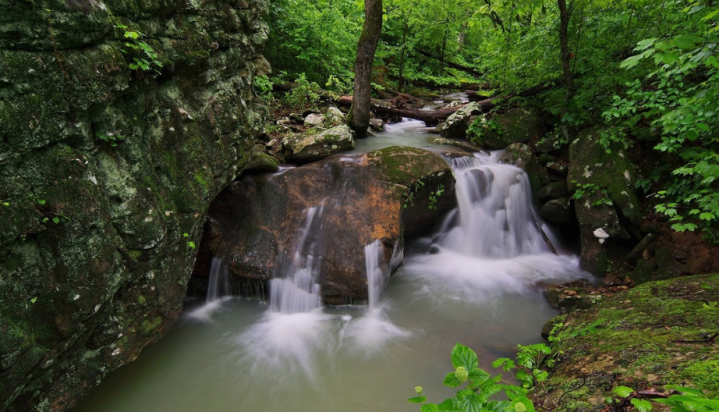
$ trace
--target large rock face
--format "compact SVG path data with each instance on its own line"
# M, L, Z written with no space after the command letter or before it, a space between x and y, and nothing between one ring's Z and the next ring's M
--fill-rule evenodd
M603 276L614 266L619 266L626 251L621 244L639 236L638 228L641 218L641 213L634 189L636 179L633 166L624 150L616 145L612 145L610 154L600 144L600 129L593 128L583 131L570 146L570 163L567 184L570 193L580 193L574 207L581 234L581 252L580 259L582 268L598 276Z
M33 0L0 0L0 411L61 411L69 408L110 371L136 358L144 346L159 339L179 315L196 252L191 242L199 243L204 215L215 194L243 170L250 159L262 112L257 111L251 86L253 77L269 69L260 52L268 29L259 19L268 6L265 0L221 0L206 2L191 0ZM132 58L146 58L126 45L125 31L143 33L142 40L158 54L149 71L131 69Z
M303 234L300 229L306 225L307 209L321 207L321 212L315 215L310 234L314 259L321 259L320 267L323 302L330 304L342 304L368 300L365 268L364 247L378 239L384 245L384 269L401 263L404 236L412 236L425 231L455 204L453 187L454 179L450 168L438 154L420 149L392 147L357 157L333 156L324 160L286 171L281 174L248 176L227 188L212 205L202 249L209 248L209 255L225 258L236 292L261 290L270 278L284 276L283 257L292 256ZM208 264L198 259L198 266L207 269Z

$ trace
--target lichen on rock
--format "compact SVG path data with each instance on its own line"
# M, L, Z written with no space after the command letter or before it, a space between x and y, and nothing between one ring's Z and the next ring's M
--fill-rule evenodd
M261 54L268 28L261 18L269 6L265 0L204 2L166 1L0 1L0 209L0 410L67 410L109 372L136 358L144 346L161 338L180 313L196 252L189 243L199 243L202 223L209 204L216 194L247 167L266 112L252 90L253 77L266 73L268 66ZM132 51L126 50L123 25L144 35L141 39L157 52L159 65L148 71L130 69Z

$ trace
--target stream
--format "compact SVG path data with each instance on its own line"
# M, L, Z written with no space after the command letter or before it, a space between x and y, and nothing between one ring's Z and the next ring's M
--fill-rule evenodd
M322 203L307 209L304 226L297 228L301 242L286 258L284 276L270 281L270 300L223 297L223 268L220 259L213 261L212 283L207 301L188 301L182 319L162 341L145 349L136 361L110 374L74 412L309 411L317 412L418 411L419 407L405 400L414 395L414 386L422 386L430 402L440 402L453 393L441 383L447 372L453 371L449 354L456 343L467 345L478 353L481 367L498 374L489 364L498 357L512 356L517 344L540 343L540 328L554 313L542 296L542 284L589 277L578 269L577 257L567 254L553 255L544 238L555 240L550 229L538 222L530 205L531 194L526 174L516 167L497 163L497 153L448 159L457 180L458 208L443 219L434 235L413 242L405 249L405 262L391 278L379 268L381 248L378 242L367 245L364 250L369 291L368 306L323 307L320 299L313 239L326 235L317 223L322 213ZM423 123L411 120L389 126L386 132L357 142L357 153L398 145L421 147L430 146Z

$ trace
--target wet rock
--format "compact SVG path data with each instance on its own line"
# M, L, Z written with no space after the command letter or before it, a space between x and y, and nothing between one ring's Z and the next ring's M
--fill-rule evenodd
M379 132L383 132L385 129L385 124L383 120L378 118L374 118L370 119L370 127L372 131Z
M438 144L452 146L456 147L468 153L474 153L483 151L482 149L470 143L456 140L438 137L435 137L430 139L431 142Z
M507 147L500 158L500 162L517 166L527 172L533 192L535 196L542 187L550 182L546 169L540 165L530 148L526 145L521 143L514 143Z
M706 391L716 391L719 378L716 367L719 363L719 347L710 339L719 324L711 309L719 299L719 274L687 277L646 283L602 299L587 309L556 317L547 323L564 325L553 334L557 338L552 342L553 350L561 355L543 385L538 385L530 391L529 397L544 409L559 412L604 410L606 397L611 396L614 387L621 385L643 390L653 388L657 391L667 393L666 385L688 386Z
M470 124L470 117L477 115L482 114L482 108L476 103L473 102L466 105L454 113L444 122L437 126L437 131L445 138L462 138L466 137L467 130Z
M539 198L544 201L562 198L567 197L568 193L568 188L566 182L553 182L546 185L539 190L538 193Z
M145 346L163 337L180 314L208 206L217 193L243 171L250 159L266 113L251 87L254 78L267 73L268 64L260 54L268 32L262 17L269 7L265 0L239 1L61 1L0 1L0 164L0 411L67 411L110 372L135 359ZM134 54L121 39L120 23L146 35L143 39L157 54L162 70L133 70L128 67Z
M570 203L567 198L560 198L558 199L554 199L547 202L543 205L540 211L542 218L551 223L562 224L570 224L573 220L573 211Z
M621 265L621 259L627 252L620 250L612 254L613 247L635 237L640 238L639 225L641 217L638 200L634 192L635 176L633 167L622 147L612 146L610 155L599 142L600 129L592 128L581 132L570 147L570 164L567 181L570 194L580 189L584 195L575 202L575 213L580 226L581 246L580 260L582 268L598 276L603 276L611 266Z
M544 125L540 117L534 113L523 109L510 109L505 113L499 114L488 119L485 123L484 130L480 139L482 146L490 150L503 149L515 143L526 143L533 139L541 136L545 133Z
M289 161L302 163L316 161L324 158L332 154L355 149L355 144L354 133L348 126L342 125L320 132L310 130L303 134L295 134L289 135L283 138L282 143L284 157Z
M296 248L300 238L299 229L305 224L306 210L312 207L321 207L314 224L322 231L312 232L313 256L321 261L319 269L322 300L328 304L343 304L364 301L368 298L363 247L379 239L384 247L383 269L387 271L401 263L405 238L423 233L445 213L455 207L452 172L448 165L438 154L420 149L392 147L353 157L344 157L337 155L274 175L251 175L228 187L213 204L210 213L214 237L210 244L211 255L226 258L233 282L267 282L270 278L284 276L285 259ZM433 201L429 195L437 193L440 188L443 192Z

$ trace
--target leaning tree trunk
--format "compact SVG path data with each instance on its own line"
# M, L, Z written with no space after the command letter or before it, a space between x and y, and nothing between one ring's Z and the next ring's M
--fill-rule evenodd
M355 65L354 97L348 118L349 126L354 130L358 137L365 137L369 126L371 103L371 76L375 53L382 29L383 8L382 0L365 0L365 19L362 32L358 44Z

